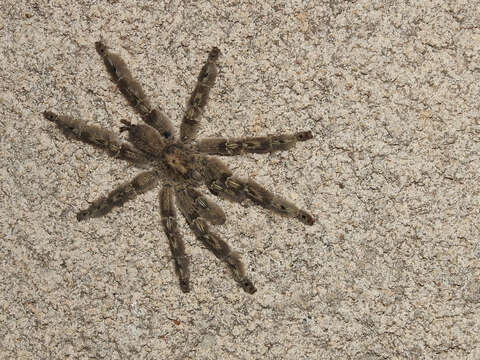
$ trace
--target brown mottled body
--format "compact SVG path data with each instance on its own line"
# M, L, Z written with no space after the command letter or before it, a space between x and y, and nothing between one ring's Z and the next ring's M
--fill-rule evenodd
M211 87L214 85L217 74L216 62L220 53L218 48L212 48L198 78L195 88L189 100L180 128L181 136L179 140L174 139L172 126L166 115L153 108L138 81L133 78L124 61L117 55L110 52L102 42L96 42L96 48L113 80L130 103L141 116L146 124L134 124L127 120L121 120L120 132L127 132L129 142L125 142L112 132L101 127L89 125L84 121L46 111L43 116L54 123L67 135L106 150L112 155L138 163L151 162L155 168L141 173L130 181L119 186L108 194L93 201L87 209L81 211L76 215L79 221L105 215L141 194L151 190L157 184L162 163L168 170L169 181L159 193L161 221L173 258L181 289L185 293L190 291L190 281L189 262L185 252L185 245L178 228L175 206L179 208L195 236L218 258L229 265L235 279L246 293L252 294L256 292L256 288L248 277L239 255L217 234L210 230L209 225L220 225L225 223L225 214L221 208L196 189L204 182L212 194L238 202L248 199L265 208L287 217L294 218L307 225L315 223L312 216L292 203L272 193L251 179L245 180L235 176L225 163L211 155L238 155L244 153L265 153L288 150L298 143L313 138L310 131L261 137L253 137L230 139L202 139L196 144L189 144L196 139L200 117L206 105Z
M208 100L210 90L215 82L218 70L217 69L216 62L220 54L220 50L215 46L210 52L205 65L203 66L199 75L193 92L187 103L187 107L184 115L180 129L180 137L183 143L190 143L195 137L198 131L200 122L200 117Z
M292 148L300 141L306 141L313 138L311 131L306 131L289 135L285 134L265 136L263 137L251 137L227 139L228 138L208 138L199 140L197 148L199 152L215 155L228 156L233 156L245 153L256 153L261 154L288 150Z

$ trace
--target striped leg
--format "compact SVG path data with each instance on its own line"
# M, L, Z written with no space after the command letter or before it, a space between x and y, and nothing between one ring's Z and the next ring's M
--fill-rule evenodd
M153 108L148 97L143 90L140 84L131 74L126 64L121 57L116 54L110 52L102 42L95 42L97 52L102 56L105 65L112 78L124 96L140 115L145 122L159 131L165 139L170 140L174 138L174 129L172 123L162 111Z
M305 211L300 209L294 204L272 193L259 184L250 179L246 180L241 179L235 176L226 165L217 158L210 157L205 159L205 182L210 191L214 194L237 202L241 202L247 197L257 204L265 208L287 217L295 218L303 223L307 225L313 225L314 219L310 214Z
M185 246L177 227L176 214L174 202L174 193L172 185L166 183L159 194L161 214L164 231L168 239L172 255L175 262L175 266L176 272L179 278L181 290L187 294L190 290L189 280L190 276L188 259L185 254Z
M210 223L214 225L219 225L224 224L226 219L223 211L218 205L211 201L194 188L190 186L186 186L184 187L178 187L176 194L178 199L189 212L190 213L196 212L200 216L205 219Z
M309 140L313 138L311 131L307 131L303 132L298 132L294 134L289 134L273 135L261 137L256 137L234 138L230 139L224 138L210 138L198 140L198 151L212 155L230 156L239 155L245 153L257 153L261 154L288 150L294 147L297 142Z
M199 240L219 259L227 263L232 271L234 279L238 282L245 292L252 294L256 292L256 288L246 274L244 266L240 259L240 256L238 252L232 251L228 244L216 234L210 231L207 222L199 213L189 200L188 197L177 192L177 202L182 213L191 229Z
M121 185L112 191L105 197L101 197L95 200L87 209L80 211L77 215L77 220L82 221L90 218L103 216L110 212L115 207L119 207L128 201L133 199L138 195L146 192L152 189L158 181L157 170L152 170L143 172L138 175L129 182Z
M187 107L184 115L180 129L180 138L183 143L188 143L195 139L200 123L200 117L207 103L211 87L214 85L217 74L217 69L216 62L220 54L220 50L215 46L210 52L206 62L202 68L197 80L197 82L193 92L187 103Z
M110 155L124 159L136 163L143 163L148 160L145 154L137 149L129 143L120 140L118 136L112 132L104 128L93 125L89 125L83 120L75 119L69 116L58 115L50 111L45 111L43 114L46 119L55 123L62 131L67 136L72 136L79 140L93 145L97 147L108 151Z

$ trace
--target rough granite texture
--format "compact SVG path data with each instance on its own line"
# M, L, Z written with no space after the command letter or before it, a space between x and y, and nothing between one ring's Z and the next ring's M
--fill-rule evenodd
M473 1L252 1L44 1L4 0L0 5L0 197L0 359L480 359L480 157L480 3ZM227 159L237 174L250 177L312 212L318 220L312 227L273 214L261 208L218 201L227 213L227 224L216 229L235 249L239 250L259 291L253 296L245 294L231 278L229 270L199 244L180 219L192 264L192 293L183 295L179 288L166 238L160 225L156 190L103 217L78 224L74 215L91 201L139 171L89 146L67 139L40 115L47 108L117 129L121 119L139 120L109 78L92 44L102 38L112 49L122 55L155 104L162 106L177 126L208 49L215 45L221 47L220 74L205 114L200 135L244 136L312 129L315 138L289 152Z

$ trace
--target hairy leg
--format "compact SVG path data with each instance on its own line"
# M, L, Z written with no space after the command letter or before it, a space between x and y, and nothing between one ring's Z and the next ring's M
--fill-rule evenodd
M307 225L313 225L315 219L307 212L300 209L294 204L272 193L259 184L250 179L246 180L233 176L233 174L227 166L217 158L209 157L204 160L205 169L204 172L204 179L207 186L213 194L238 202L242 202L247 197L257 204L265 208L287 217L295 218L303 223Z
M240 256L238 252L232 251L228 244L216 234L210 231L206 220L202 217L200 215L196 209L189 204L188 197L180 195L177 191L177 202L179 207L189 226L196 236L209 250L213 252L216 257L228 264L233 274L235 280L238 282L245 292L252 294L256 292L256 288L246 274L244 266L240 259Z
M297 142L309 140L313 138L311 131L306 131L304 132L298 132L294 134L287 134L273 135L261 137L254 137L234 138L230 139L226 138L208 138L199 140L197 147L198 151L212 155L231 156L247 153L259 153L261 154L288 150L294 147Z
M128 201L133 199L138 195L146 192L152 189L158 181L158 175L157 170L152 170L143 172L138 175L129 182L121 185L112 191L105 197L101 197L95 200L87 209L80 211L77 215L77 220L80 221L90 218L96 217L100 217L110 212L115 207L119 207Z
M93 145L99 148L107 150L112 156L118 157L136 163L144 163L148 160L145 154L130 144L119 139L117 135L106 129L98 126L88 125L85 121L76 119L69 116L58 115L49 111L45 111L43 114L46 119L55 123L62 131L67 136L72 136L79 140Z
M172 124L168 117L160 110L153 108L148 97L143 90L140 84L131 74L125 62L116 54L110 52L102 42L95 42L97 52L101 55L108 71L122 93L129 102L141 116L146 123L158 130L165 139L173 140L174 136L174 129Z
M152 156L156 158L160 157L165 147L165 141L157 130L150 126L145 124L141 124L135 125L126 120L120 120L124 126L120 127L120 132L128 131L129 137L129 141L135 145L135 147Z
M193 92L187 103L187 107L184 115L180 129L180 138L183 143L188 143L194 140L198 131L200 122L200 117L207 103L211 87L214 85L217 74L217 69L216 62L220 54L220 50L216 47L214 47L209 54L206 62L202 68Z
M189 280L190 276L188 259L185 254L185 247L184 242L177 228L176 214L174 202L174 193L173 186L169 184L165 184L159 194L160 207L163 227L168 239L172 255L174 259L176 272L179 278L181 290L187 294L190 290Z
M216 204L204 196L197 190L190 186L179 186L176 193L177 197L182 204L185 209L187 209L189 213L197 212L201 217L205 219L210 223L215 225L219 225L224 224L226 219L223 210Z

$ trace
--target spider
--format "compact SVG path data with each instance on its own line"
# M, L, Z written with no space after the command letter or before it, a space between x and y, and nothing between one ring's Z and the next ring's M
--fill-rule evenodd
M312 139L311 131L255 137L233 138L207 138L195 142L200 123L200 119L217 76L217 62L221 51L216 47L212 48L200 72L194 89L188 101L180 128L180 137L176 139L172 123L160 109L154 108L138 81L133 77L126 64L118 55L111 52L103 42L95 42L96 50L101 57L113 81L145 123L133 124L126 120L121 120L120 132L127 132L129 142L120 139L114 132L78 119L48 111L42 113L46 119L55 123L65 135L105 150L112 156L129 161L134 164L152 164L151 170L143 171L131 180L117 187L107 195L94 200L88 207L77 214L78 221L104 216L113 209L154 188L163 172L167 179L159 193L161 221L168 240L181 290L185 293L190 291L189 260L185 253L185 245L178 229L175 208L177 206L191 230L207 249L228 265L234 278L246 293L253 294L257 289L247 275L239 254L235 251L217 234L211 230L209 225L222 225L226 219L222 209L196 189L204 184L212 194L236 202L241 202L248 199L265 208L287 217L295 218L307 225L313 225L314 219L310 214L284 199L273 194L251 179L243 179L235 176L226 164L213 155L232 156L248 153L268 153L287 150L295 146L297 142Z

